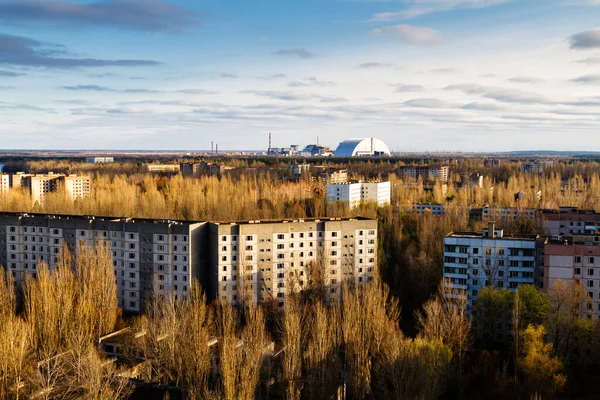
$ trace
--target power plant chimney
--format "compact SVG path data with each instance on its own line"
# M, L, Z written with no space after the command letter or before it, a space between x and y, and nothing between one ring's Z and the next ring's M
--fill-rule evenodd
M372 137L371 140L371 155L374 155L374 137Z
M216 145L215 149L215 153L218 153L218 143L216 143L215 147Z
M215 152L214 151L214 141L211 141L211 153Z
M269 141L268 154L271 154L272 150L272 135L269 131Z

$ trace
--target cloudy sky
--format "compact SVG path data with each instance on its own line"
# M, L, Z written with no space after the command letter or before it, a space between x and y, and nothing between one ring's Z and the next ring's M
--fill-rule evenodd
M211 140L219 143L219 149L266 149L268 132L273 132L273 146L314 143L319 135L321 142L335 147L344 138L378 136L394 151L481 151L535 149L576 150L600 150L600 0L117 0L0 0L0 149L209 149Z

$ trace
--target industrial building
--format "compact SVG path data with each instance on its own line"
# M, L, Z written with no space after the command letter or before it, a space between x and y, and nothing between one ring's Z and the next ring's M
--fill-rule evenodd
M354 208L364 202L372 202L377 203L380 207L390 203L391 197L391 186L390 182L353 182L349 183L331 183L327 185L327 202L342 202L348 204L350 208Z
M494 223L489 223L487 228L480 233L468 232L452 232L444 238L444 253L443 276L447 283L452 295L466 300L469 313L476 307L478 295L482 288L487 286L514 291L522 285L536 283L536 267L538 240L536 236L504 236L503 229L496 229Z
M382 141L376 138L353 138L341 142L335 151L334 156L337 157L353 157L376 156L390 156L391 154L387 145Z
M372 280L377 266L377 221L359 218L353 219L327 218L329 219L266 221L252 221L241 223L209 223L209 247L219 250L211 255L210 265L217 267L212 269L209 287L216 287L218 299L231 304L238 304L244 301L255 303L275 302L281 305L289 293L310 289L320 275L331 299L340 295L342 282L349 281L359 284Z

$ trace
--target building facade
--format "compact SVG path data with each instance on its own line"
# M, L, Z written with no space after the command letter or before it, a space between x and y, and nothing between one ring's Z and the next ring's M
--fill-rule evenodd
M356 207L365 202L373 202L378 204L378 206L384 206L390 203L391 193L391 182L357 182L353 183L327 184L327 202L342 202L348 204L350 208Z
M515 207L496 207L484 206L481 210L482 219L484 222L493 221L512 221L516 220L520 218L532 220L536 218L537 213L536 209L521 208Z
M593 210L581 210L575 207L560 207L559 211L551 210L541 210L541 217L542 225L545 234L552 237L569 237L580 234L592 233L596 230L596 226L600 225L600 213L597 213Z
M244 223L209 223L209 246L217 251L212 253L210 263L217 267L213 271L209 286L215 289L219 300L233 304L238 304L243 301L282 304L289 293L310 290L318 281L322 283L331 299L338 298L343 281L348 281L359 284L372 280L377 266L377 221L365 219L332 219L323 220L251 221Z
M442 204L420 203L416 203L414 206L414 211L415 211L420 215L422 215L428 212L435 216L442 216L444 213L444 207Z
M550 240L545 244L544 279L544 287L551 288L557 281L561 280L567 283L577 283L587 292L588 298L582 305L582 312L590 318L596 319L600 318L600 245L597 244L593 245L561 240Z
M173 295L177 297L186 297L191 285L200 279L205 269L206 251L200 249L206 230L206 223L114 218L2 213L0 217L0 264L12 273L17 284L22 283L27 274L36 277L39 263L46 262L52 271L65 247L76 256L83 242L91 247L103 241L111 252L117 287L118 305L128 312L143 312L145 300L154 294Z
M417 180L421 177L424 182L440 181L446 183L449 179L449 167L442 165L423 166L419 165L408 165L399 167L399 176L403 179L408 179Z
M0 194L7 194L11 187L11 175L7 174L0 173Z
M90 157L86 158L86 163L100 164L107 163L113 163L114 161L114 157Z
M148 172L152 172L156 173L163 172L163 173L168 172L172 172L176 173L180 172L180 165L178 164L147 164L146 167L148 171Z
M443 277L448 283L448 288L454 291L453 295L465 299L469 313L476 307L478 295L482 288L487 286L514 291L519 287L526 284L534 285L536 277L536 253L537 237L505 237L502 229L496 229L494 224L490 223L481 233L464 232L450 233L444 240L444 258Z

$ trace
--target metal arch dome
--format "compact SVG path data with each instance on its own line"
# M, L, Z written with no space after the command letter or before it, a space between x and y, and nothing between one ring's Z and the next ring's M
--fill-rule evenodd
M382 141L376 138L351 138L340 143L333 156L340 157L371 156L376 155L391 155L390 151L387 145Z

